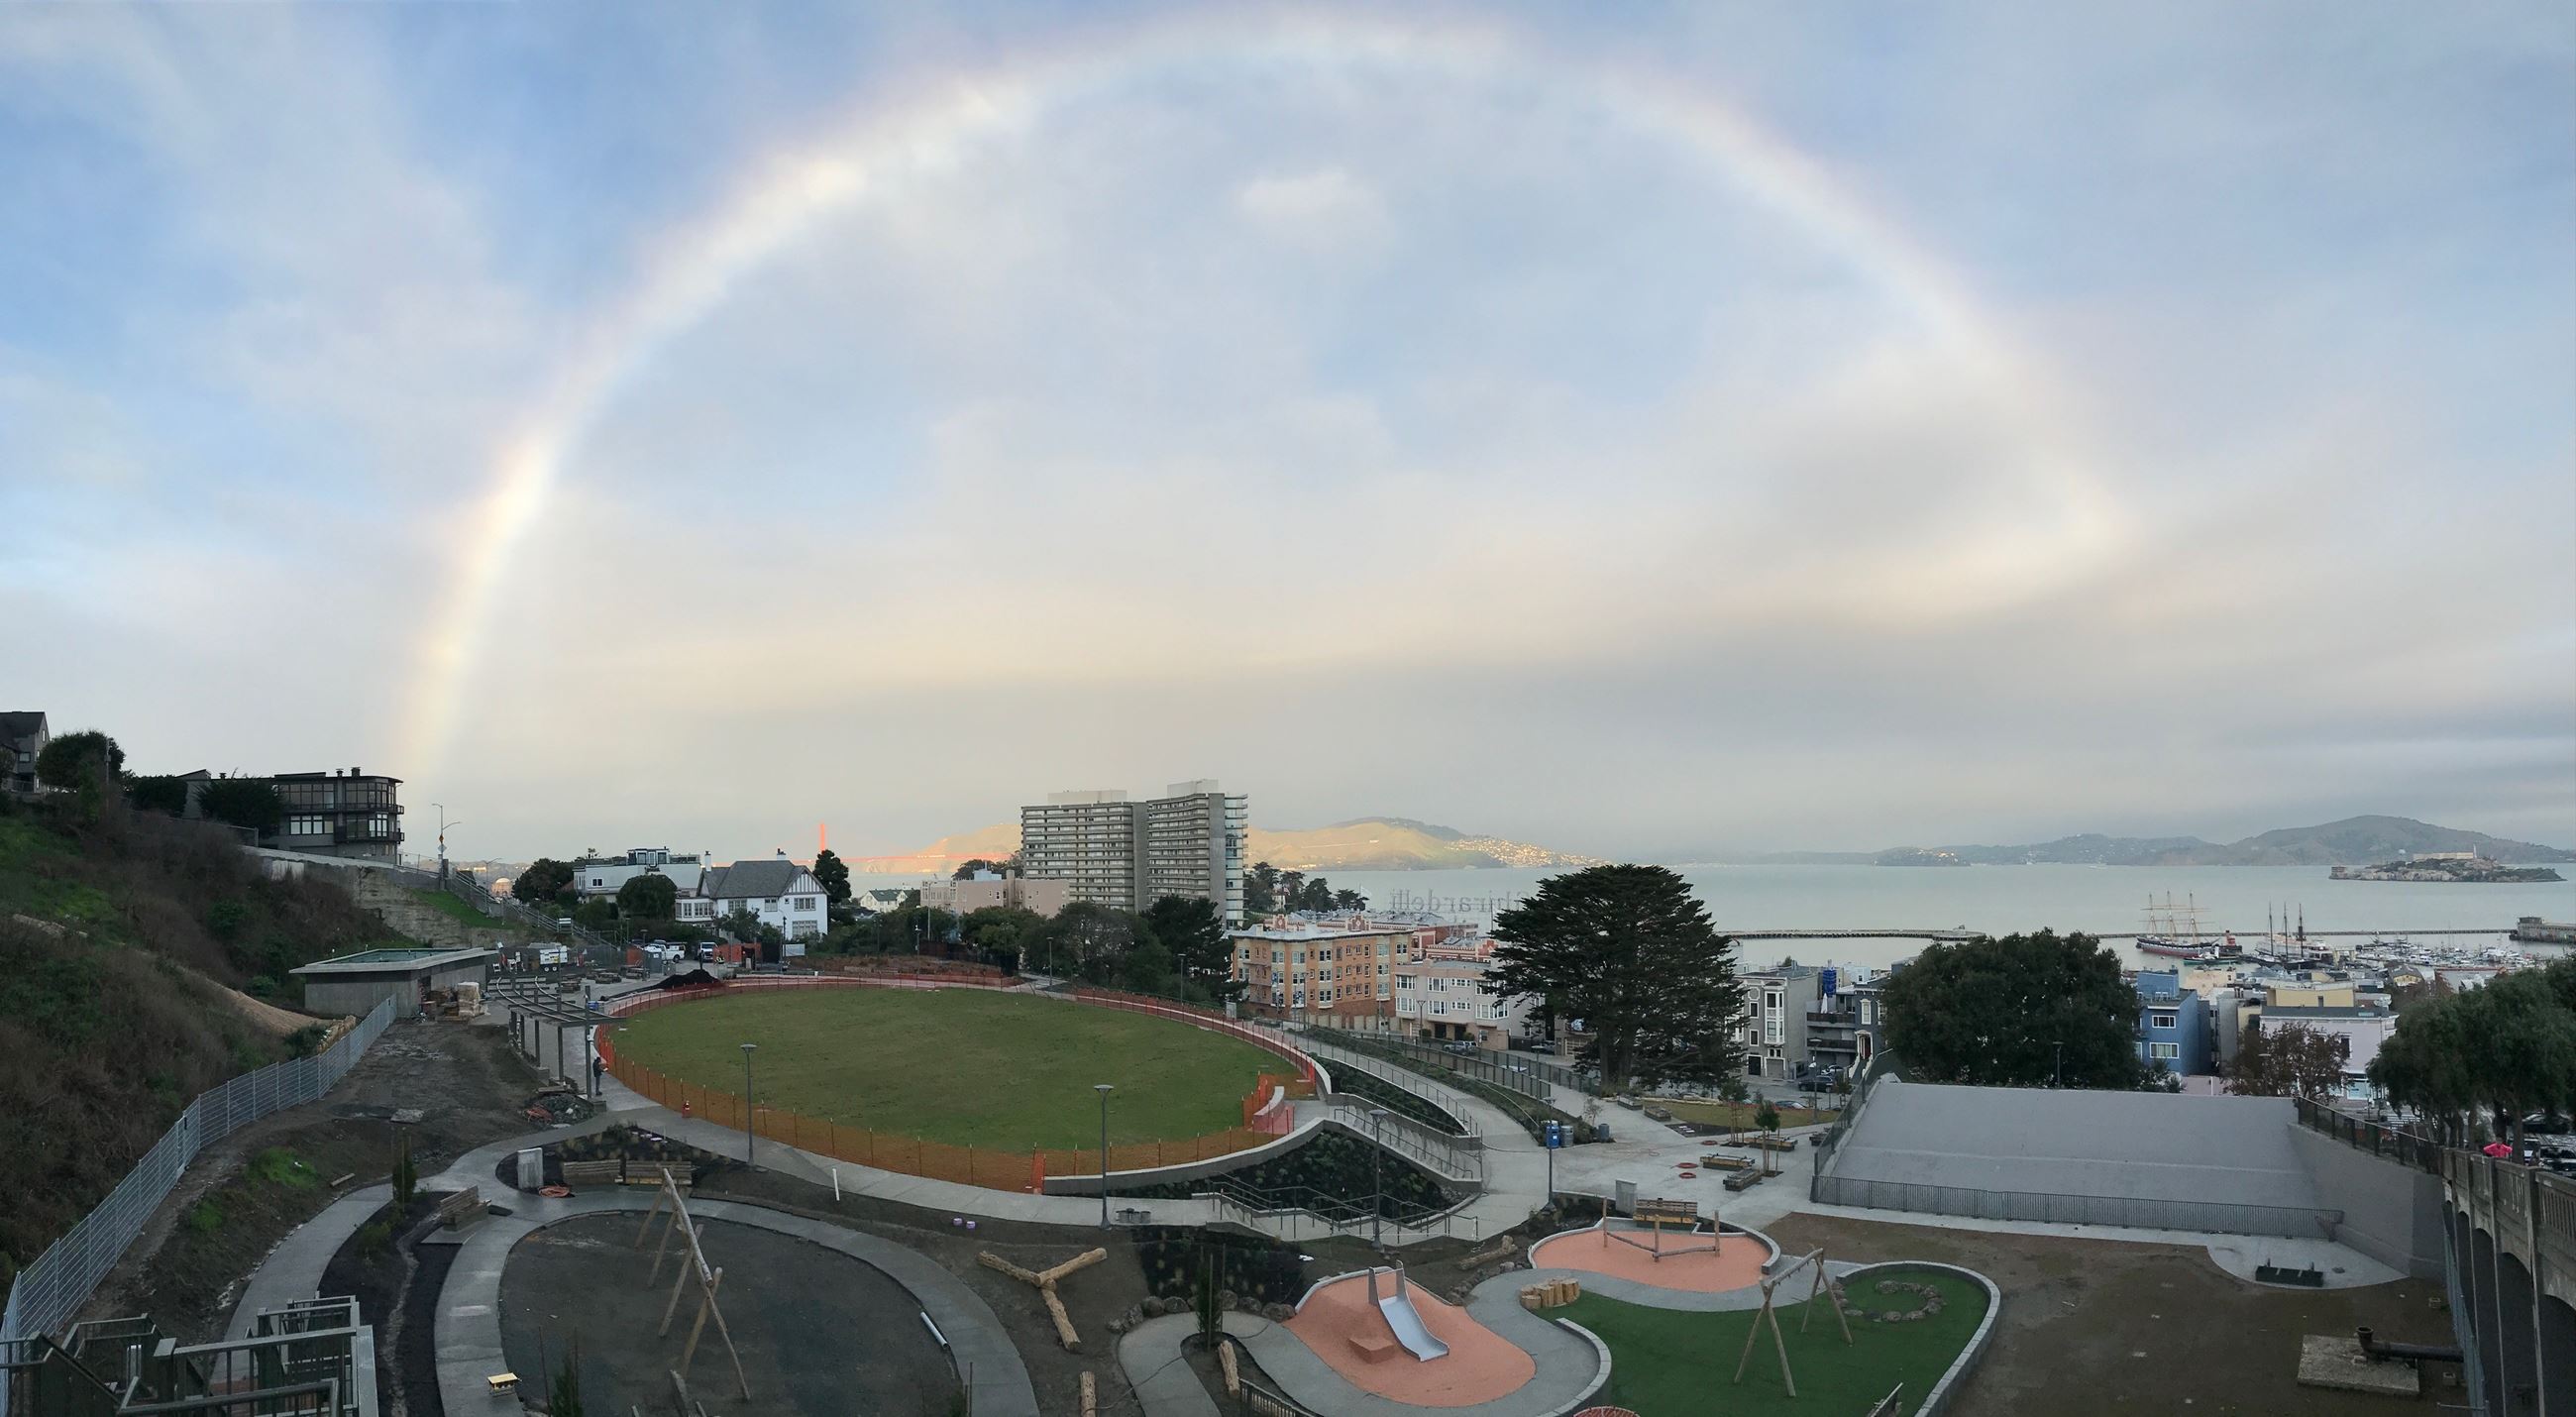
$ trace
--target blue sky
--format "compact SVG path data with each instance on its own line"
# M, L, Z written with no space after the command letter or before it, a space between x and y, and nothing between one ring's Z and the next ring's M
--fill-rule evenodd
M0 8L0 612L13 627L9 704L115 730L146 769L382 767L474 823L477 855L664 839L745 852L802 841L820 819L852 850L891 850L997 819L1042 791L1220 776L1275 827L1383 811L1606 854L2179 830L2221 837L2364 810L2576 842L2576 19L2548 5L1668 6L1403 11L1293 7L568 5Z

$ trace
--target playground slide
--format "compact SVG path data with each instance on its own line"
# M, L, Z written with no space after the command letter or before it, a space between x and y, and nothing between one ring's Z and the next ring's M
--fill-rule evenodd
M1379 1298L1377 1303L1397 1341L1418 1360L1426 1361L1446 1356L1449 1351L1448 1346L1431 1334L1412 1303L1407 1288L1399 1282L1396 1292Z

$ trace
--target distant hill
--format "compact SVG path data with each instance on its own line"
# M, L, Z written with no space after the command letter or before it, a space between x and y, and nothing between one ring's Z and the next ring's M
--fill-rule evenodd
M1326 871L1578 866L1600 864L1598 859L1495 837L1470 835L1456 829L1409 819L1376 817L1349 820L1307 830L1248 829L1246 863L1266 861L1284 870ZM886 874L944 874L971 858L1000 859L1018 850L1018 824L1004 823L940 839L915 853L851 859L854 872Z
M2552 863L2576 861L2576 851L2528 842L2513 841L2400 817L2370 814L2315 826L2278 829L2222 845L2191 837L2130 838L2088 833L2030 845L1955 845L1932 848L1900 848L1877 854L1882 859L1932 852L1947 853L1971 864L2098 864L2132 866L2198 866L2371 865L2426 852L2473 851L2501 863Z

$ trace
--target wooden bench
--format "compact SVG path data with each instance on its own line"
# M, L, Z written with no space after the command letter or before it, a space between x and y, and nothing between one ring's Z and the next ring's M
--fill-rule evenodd
M1658 1228L1665 1224L1680 1224L1688 1228L1695 1227L1698 1219L1696 1202L1688 1200L1642 1199L1636 1202L1633 1213L1636 1220Z
M497 1396L515 1393L519 1381L515 1372L504 1372L488 1376L487 1383L490 1395Z
M483 1214L487 1207L477 1187L470 1187L441 1200L436 1207L436 1215L443 1226L452 1229L458 1228Z
M1722 1183L1727 1190L1737 1192L1744 1191L1765 1178L1760 1171L1747 1169L1728 1176Z
M569 1187L593 1186L615 1184L623 1180L625 1163L619 1159L587 1161L563 1161L560 1166L563 1183Z
M1756 1163L1750 1158L1714 1153L1703 1155L1700 1163L1703 1168L1730 1171L1752 1170Z

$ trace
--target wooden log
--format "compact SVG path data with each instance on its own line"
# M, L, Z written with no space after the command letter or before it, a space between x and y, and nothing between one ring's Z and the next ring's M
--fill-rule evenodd
M1038 1274L1001 1258L990 1251L978 1253L978 1263L1034 1286L1045 1287L1046 1281Z
M1052 1285L1043 1285L1038 1291L1056 1327L1061 1345L1069 1352L1080 1352L1081 1340L1065 1307Z
M1095 1248L1039 1273L1034 1281L1045 1286L1051 1286L1068 1276L1103 1260L1107 1257L1105 1248Z
M1095 1377L1089 1370L1080 1373L1080 1403L1081 1417L1096 1417L1097 1409L1097 1393Z
M1229 1395L1240 1394L1241 1384L1239 1369L1234 1343L1222 1343L1219 1348L1220 1364L1225 1381L1226 1390Z

